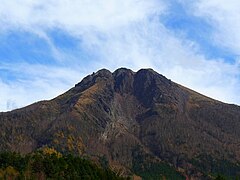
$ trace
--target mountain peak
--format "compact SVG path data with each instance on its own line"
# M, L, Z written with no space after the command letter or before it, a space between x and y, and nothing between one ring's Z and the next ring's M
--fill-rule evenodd
M109 69L102 68L104 69L101 69L95 73L92 74L98 76L104 77L102 76L108 77L112 75L111 71L107 70Z
M142 72L145 73L155 73L159 74L151 68L143 68L139 70L138 73Z
M136 72L126 68L119 68L112 73L106 69L102 69L86 77L72 89L53 100L35 104L17 111L0 114L0 132L4 135L0 139L0 150L8 150L26 153L34 150L39 147L50 146L63 151L72 151L76 153L85 153L93 157L105 157L111 166L123 167L131 172L136 172L135 166L149 167L149 163L156 163L157 158L174 166L196 174L206 165L207 174L217 172L210 172L208 167L212 165L213 161L207 162L206 160L225 158L226 163L230 164L240 160L239 143L240 145L240 107L224 104L207 98L175 83L151 69L142 69Z
M125 74L123 73L128 74L130 74L128 73L133 74L135 73L130 69L122 67L123 68L119 68L114 71L113 74L114 75Z

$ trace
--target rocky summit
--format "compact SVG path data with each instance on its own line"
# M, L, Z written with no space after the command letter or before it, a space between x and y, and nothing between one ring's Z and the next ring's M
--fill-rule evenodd
M88 157L99 163L104 163L123 176L133 175L135 178L152 179L158 178L177 179L193 178L198 179L212 179L214 175L221 174L227 177L235 177L240 175L240 106L226 104L207 97L175 83L151 69L142 69L137 72L124 68L120 68L113 72L103 69L86 77L67 92L49 101L41 101L26 107L9 112L0 113L0 151L8 150L25 154L46 146L54 148L63 153L72 153Z

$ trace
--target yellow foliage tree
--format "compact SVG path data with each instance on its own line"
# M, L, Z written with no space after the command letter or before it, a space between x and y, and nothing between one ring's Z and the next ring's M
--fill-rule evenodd
M55 155L59 158L63 156L62 155L61 153L56 151L54 148L44 147L42 150L43 154L46 155Z
M13 166L8 166L7 168L3 170L1 168L0 171L0 179L15 179L19 176L19 172L12 167Z

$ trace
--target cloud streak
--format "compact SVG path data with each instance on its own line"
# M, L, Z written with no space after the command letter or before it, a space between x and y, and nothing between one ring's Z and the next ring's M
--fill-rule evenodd
M195 16L200 17L204 19L209 22L214 30L213 36L211 37L214 41L216 46L221 46L225 48L230 51L231 51L239 56L240 54L240 46L238 42L240 41L240 35L239 31L240 27L240 12L238 7L240 6L240 2L237 0L231 0L227 1L221 0L198 0L187 4L187 2L183 3L189 8L193 10L192 11L191 13Z
M0 106L3 111L5 111L24 106L40 100L51 99L56 96L59 95L67 90L84 77L84 75L77 71L70 69L62 67L51 67L42 65L38 65L34 64L34 65L26 63L19 64L14 64L14 67L10 64L0 65L0 71L4 70L11 74L15 74L17 76L15 81L6 81L0 80L0 97L1 99Z

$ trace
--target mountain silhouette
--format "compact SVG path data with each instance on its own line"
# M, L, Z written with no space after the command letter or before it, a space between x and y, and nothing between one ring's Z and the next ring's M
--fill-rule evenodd
M75 154L86 155L101 163L105 160L111 168L125 175L134 174L144 177L158 172L153 172L153 167L160 168L173 169L181 175L203 179L211 178L209 174L220 173L230 177L240 175L240 122L240 107L236 105L226 104L210 98L175 83L151 69L142 69L137 72L124 68L120 68L113 72L103 69L86 77L74 87L65 93L49 101L41 101L26 107L9 112L0 113L0 151L14 151L22 153L28 153L45 146L52 147L61 152L70 152Z

